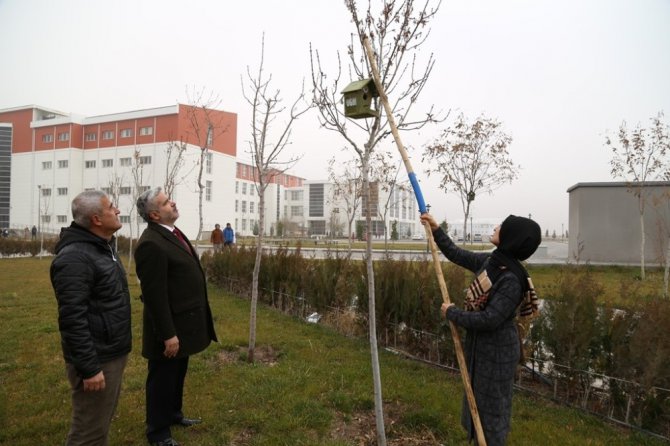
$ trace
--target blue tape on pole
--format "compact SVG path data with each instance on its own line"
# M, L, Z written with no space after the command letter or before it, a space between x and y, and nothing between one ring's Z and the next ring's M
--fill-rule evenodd
M408 174L410 183L411 183L417 200L420 213L423 214L427 212L425 203L418 181L414 172L409 172Z

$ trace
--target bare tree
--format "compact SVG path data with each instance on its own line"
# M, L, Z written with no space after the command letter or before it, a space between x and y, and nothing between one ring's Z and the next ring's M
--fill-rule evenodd
M135 205L139 197L144 191L144 162L139 147L135 146L131 162L131 169L132 185L131 189L132 195L129 214L130 220L129 228L130 234L128 261L128 269L131 269L133 258L133 233L132 229L133 215L135 216L136 234L139 234L140 218Z
M652 205L656 214L658 256L664 269L663 280L663 295L666 300L669 296L670 276L670 192L667 191L652 197Z
M165 179L163 187L166 196L172 197L176 186L180 184L183 178L180 177L180 173L185 161L185 154L187 147L186 143L181 140L178 142L171 139L168 143L166 150L166 164Z
M479 192L490 192L506 183L510 183L518 176L518 167L513 162L507 150L513 139L504 132L500 121L480 115L470 123L461 112L454 124L447 127L434 143L424 148L423 161L429 161L433 167L426 170L427 175L435 174L439 176L441 189L446 192L452 191L458 193L464 214L463 243L466 243L467 225L472 203Z
M38 257L41 259L43 250L44 240L45 222L50 224L51 220L50 213L52 193L52 187L48 188L38 184L38 220L40 240L40 248Z
M107 193L111 200L113 205L117 208L120 208L120 196L121 188L123 184L124 180L124 176L119 174L118 171L115 170L108 182L108 191ZM118 238L115 238L115 248L118 253ZM131 234L132 237L132 231Z
M198 168L198 173L196 181L198 196L199 223L198 232L195 241L195 248L197 251L203 228L203 197L206 185L203 181L203 175L206 161L209 150L215 139L227 131L227 127L223 126L214 115L214 110L220 105L221 101L218 96L212 92L206 93L204 88L197 90L194 87L191 91L187 91L187 96L189 105L186 109L186 115L188 122L188 127L185 132L189 141L195 141L200 150L199 159L197 164Z
M333 186L332 197L335 202L344 204L344 210L346 214L348 229L348 249L350 254L352 249L352 234L353 223L356 216L362 200L362 181L358 167L353 160L343 162L335 156L329 162L328 170L329 172L329 179Z
M259 232L256 242L256 255L253 273L248 356L248 361L253 364L256 338L256 312L258 297L258 290L265 216L265 194L268 184L295 164L299 158L289 157L283 161L279 160L290 141L292 126L299 117L308 111L310 107L304 100L304 88L289 108L285 106L279 90L271 89L272 75L264 74L264 34L261 43L260 65L255 75L248 66L246 83L242 77L242 89L244 98L252 108L250 152L254 167L253 171L255 188L259 197ZM278 118L284 118L284 123L277 123L278 131L271 131Z
M319 52L310 49L314 103L318 107L321 126L340 134L357 155L363 188L361 193L367 203L371 203L370 182L370 160L377 144L391 133L387 118L378 113L376 117L363 121L348 120L339 106L340 102L339 92L345 87L341 82L370 78L370 62L366 57L363 42L364 38L369 38L376 49L376 61L381 73L381 82L385 92L395 92L396 98L391 109L399 130L419 129L431 122L436 122L432 108L419 119L413 121L411 112L431 73L435 61L431 53L423 69L419 69L416 54L428 36L427 25L436 13L439 6L431 7L431 0L426 0L422 6L416 7L413 0L398 3L391 0L377 1L374 10L371 0L360 10L355 0L344 0L356 28L347 49L349 79L343 79L342 61L338 53L338 69L335 75L327 75L322 66ZM374 387L377 445L386 446L376 328L374 274L372 262L371 227L371 206L367 206L366 220L368 300L370 349ZM377 97L373 103L379 110L379 101Z
M384 240L385 252L388 252L388 242L387 217L391 206L398 204L394 202L396 191L405 189L403 186L398 184L398 177L400 170L400 165L395 165L390 161L393 159L389 153L376 153L372 165L372 174L378 184L380 189L386 193L386 200L383 206L378 206L378 214L383 224L384 230Z
M645 207L648 197L647 182L659 179L670 180L670 161L667 157L670 153L670 135L669 126L663 122L664 112L659 112L656 117L651 118L652 124L649 129L644 128L639 124L629 132L625 121L620 125L617 137L618 143L606 135L605 145L612 150L612 158L610 162L612 178L621 178L628 183L629 189L637 198L640 221L641 241L640 253L641 269L641 278L645 280L645 234L644 219Z

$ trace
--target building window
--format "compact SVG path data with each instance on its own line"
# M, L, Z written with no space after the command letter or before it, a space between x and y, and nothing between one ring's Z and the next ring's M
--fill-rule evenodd
M51 170L52 168L52 162L50 161L44 161L46 162L42 162L42 169L45 170Z
M121 215L120 218L120 222L124 224L129 224L130 222L130 216L126 215Z
M242 219L242 230L245 231L246 231L247 227L247 221L246 219Z
M51 216L49 215L42 215L41 218L43 224L47 224L51 222Z
M246 195L247 193L247 183L242 183L242 194Z
M294 201L302 201L303 199L303 192L302 190L299 190L295 191L290 191L291 200Z
M69 161L67 160L58 160L58 168L68 168L69 164Z
M132 136L132 130L130 129L122 129L120 132L120 137L123 138L127 138Z
M110 130L106 130L108 131L103 131L102 135L102 139L105 140L110 140L114 138L114 131Z
M96 141L96 137L97 137L96 133L90 132L92 133L86 133L85 136L85 141Z
M213 144L213 129L211 126L208 130L207 135L206 146L209 147Z
M53 142L53 135L51 134L46 134L42 136L42 142L46 143Z
M213 157L212 153L207 153L205 158L206 166L206 173L211 174L212 172L212 161Z
M110 195L112 192L112 188L110 187L102 187L101 190L107 194Z
M237 213L239 210L239 200L235 200L235 212Z
M302 217L303 215L303 206L291 206L291 217Z
M67 223L67 216L65 215L58 215L57 218L57 222L60 223Z
M66 196L68 193L68 188L66 187L61 187L57 188L57 194L60 196Z
M140 194L149 190L150 190L150 186L140 186L138 189L138 190Z
M239 183L237 180L235 183L235 193L238 194L239 192Z
M149 126L145 127L141 127L140 130L139 134L142 136L146 136L154 134L153 133L153 128L152 126Z
M51 195L51 189L49 188L42 188L41 191L41 195L44 197L50 197Z
M317 184L309 184L309 217L324 217L324 183L319 183Z
M109 168L113 167L113 159L103 159L102 162L102 167L105 168Z
M96 161L94 160L88 160L86 161L85 162L85 168L89 169L90 168L95 168L96 166Z
M211 201L212 197L212 181L206 181L205 188L205 200L207 201Z
M142 165L146 165L151 164L151 156L140 156L139 159L139 163Z
M126 157L124 158L120 158L120 165L123 167L127 167L132 165L132 160L130 157Z
M131 187L127 186L123 186L119 188L119 194L122 195L130 195L131 193Z
M247 203L244 199L241 203L241 211L242 213L246 213L247 207Z
M62 132L58 134L58 140L61 141L69 141L70 137L69 132Z
M254 212L254 205L255 203L250 201L249 204L249 211L252 215Z

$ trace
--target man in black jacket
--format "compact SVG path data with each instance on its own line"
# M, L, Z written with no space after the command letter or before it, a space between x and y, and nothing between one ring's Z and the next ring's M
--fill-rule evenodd
M174 226L179 214L175 203L159 187L143 193L137 200L137 211L149 224L140 237L135 253L136 269L140 281L144 306L143 317L143 356L148 359L148 374L146 384L146 408L147 438L150 444L161 446L179 445L172 437L170 425L189 426L200 423L199 419L185 418L182 409L183 388L188 366L189 356L202 351L216 338L207 293L206 280L197 255L187 238Z
M73 222L70 227L64 229L56 248L56 256L51 265L50 277L58 303L58 317L62 348L68 377L72 390L72 421L66 445L108 445L108 432L118 401L123 373L131 347L131 314L130 299L125 270L114 249L113 234L122 226L118 217L119 211L110 201L107 195L100 191L85 191L75 197L72 203Z

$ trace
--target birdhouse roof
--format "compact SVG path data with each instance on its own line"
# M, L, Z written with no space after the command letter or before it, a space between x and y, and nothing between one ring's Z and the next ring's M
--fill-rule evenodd
M348 85L342 90L342 94L361 90L367 86L371 91L374 96L376 93L376 88L373 79L364 79L352 82Z

